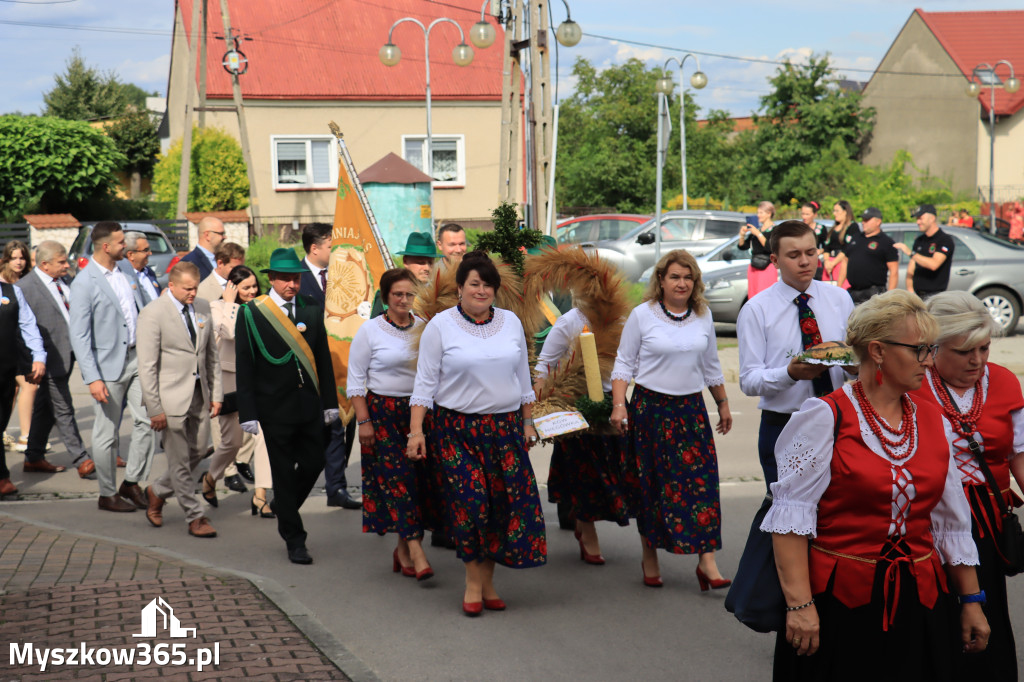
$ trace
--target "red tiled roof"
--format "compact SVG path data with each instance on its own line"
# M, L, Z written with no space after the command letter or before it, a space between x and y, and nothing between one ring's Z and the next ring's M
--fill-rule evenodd
M431 178L426 174L394 153L392 152L359 173L360 183L413 184L431 182Z
M964 75L969 76L975 67L984 62L993 65L1000 60L1007 60L1013 65L1018 79L1024 75L1024 11L932 12L927 12L917 8L917 13L936 37ZM998 87L995 91L995 113L1000 116L1014 114L1024 106L1024 88L1012 94ZM990 97L989 89L983 88L979 97L983 110L987 116ZM996 69L999 76L1004 82L1010 73L1004 64Z
M231 210L227 211L197 212L189 212L185 214L188 221L197 224L205 217L210 216L217 218L226 223L249 223L249 217L247 211L243 210Z
M734 117L727 119L733 123L733 132L741 132L749 130L753 130L757 127L752 118L753 117L748 116L744 117ZM709 123L708 119L697 120L698 128L705 128Z
M77 228L81 227L81 223L71 214L36 214L32 215L23 215L24 219L33 227L37 229L70 228Z
M240 49L248 57L249 71L240 77L241 89L245 98L296 100L425 100L424 36L421 30L409 21L396 28L392 39L402 52L401 62L392 68L381 64L377 52L387 41L389 28L400 18L414 17L426 25L442 15L456 20L466 34L480 18L480 0L447 0L443 4L419 0L291 0L287 2L231 1L231 27L254 40L240 42ZM498 32L496 42L485 50L474 48L474 60L468 67L456 67L451 58L452 50L459 41L455 27L444 21L431 30L431 80L433 100L501 100L503 58L503 30L489 19ZM231 98L230 77L221 64L226 44L212 34L223 35L223 21L216 3L209 3L207 89L209 98ZM191 35L192 0L175 0L188 36Z

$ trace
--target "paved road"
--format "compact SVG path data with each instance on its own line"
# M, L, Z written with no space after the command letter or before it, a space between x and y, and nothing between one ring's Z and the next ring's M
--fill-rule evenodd
M606 566L594 567L581 563L571 534L557 530L553 505L544 504L549 524L549 564L520 572L499 568L495 581L511 609L470 620L460 615L464 571L452 553L434 549L428 552L438 576L423 584L393 575L390 569L391 540L360 533L360 513L327 508L321 490L303 509L316 564L306 568L289 564L273 522L249 516L248 497L222 491L221 507L208 512L220 535L212 541L188 537L179 509L173 502L165 509L165 527L152 529L141 514L116 515L95 510L95 482L80 481L73 473L24 479L15 454L8 459L25 500L0 504L0 510L24 519L137 544L216 567L256 574L300 603L356 657L381 678L390 680L551 679L749 680L770 678L772 638L749 631L723 610L724 592L699 593L694 573L695 557L662 557L665 589L644 588L640 579L640 549L635 527L599 526ZM764 493L755 448L758 417L755 400L742 395L735 383L727 384L735 420L734 432L717 439L722 477L724 549L718 558L724 574L733 575L750 519ZM992 359L1011 366L1024 355L1024 338L1014 337L995 342ZM1011 612L1019 627L1024 627L1024 591L1011 587ZM531 455L541 484L545 483L549 451L540 448ZM736 371L735 348L721 351L727 378ZM88 393L76 383L76 404L87 406ZM91 408L79 410L85 432L91 427ZM348 471L350 481L359 481L357 460ZM62 446L50 459L65 464ZM1018 644L1018 657L1024 662L1024 646Z

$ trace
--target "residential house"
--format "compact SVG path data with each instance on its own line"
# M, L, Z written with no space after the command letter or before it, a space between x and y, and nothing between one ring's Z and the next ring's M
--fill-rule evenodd
M918 166L951 183L952 189L987 199L989 187L990 141L988 121L990 90L984 87L978 97L967 96L968 78L978 64L1009 60L1020 78L1024 65L1024 11L927 12L918 8L911 14L865 88L863 104L877 109L876 124L863 161L875 165L889 162L897 150L907 149ZM998 88L995 92L995 192L997 201L1010 201L1024 193L1024 89L1012 94ZM1004 80L1009 77L1009 69L1001 65L996 72Z
M395 21L410 16L427 25L443 15L456 20L465 33L480 19L480 0L449 0L443 4L411 0L384 0L372 3L356 0L292 0L286 3L230 1L230 26L246 38L239 45L248 60L248 70L240 79L261 216L269 224L328 220L334 215L338 149L327 123L338 123L358 173L391 151L423 170L426 130L424 32L409 21L395 28L392 41L402 50L401 62L388 68L377 57ZM496 42L489 49L476 49L472 64L459 68L452 60L452 49L461 41L455 26L441 21L430 32L434 198L434 219L471 225L487 222L497 200L503 55L501 26ZM168 95L168 132L172 141L183 136L186 86L198 73L188 75L189 41L197 33L191 25L194 0L176 0ZM233 105L230 78L221 62L226 51L222 19L215 2L209 4L206 78L208 107ZM239 135L234 111L207 111L205 123Z

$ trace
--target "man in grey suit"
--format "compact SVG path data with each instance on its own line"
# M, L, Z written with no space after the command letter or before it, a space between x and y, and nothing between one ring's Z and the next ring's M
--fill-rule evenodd
M196 484L195 469L200 464L205 447L201 450L198 443L198 430L206 412L213 418L219 414L223 399L221 382L219 352L215 341L209 302L196 298L200 271L193 263L179 262L170 270L168 293L139 313L138 340L139 375L145 405L154 431L162 432L168 467L165 473L146 489L148 505L146 517L155 528L163 525L163 507L168 496L176 496L184 512L189 534L199 537L215 537L216 532L205 516L195 493Z
M47 371L35 395L26 453L26 471L46 471L54 467L44 459L48 438L55 423L62 440L82 478L88 477L94 470L94 465L85 448L75 419L73 402L69 386L70 375L74 365L69 329L70 285L66 278L69 265L65 247L56 241L42 241L36 249L36 267L17 282L26 301L32 309L47 353Z
M125 232L126 249L124 258L117 262L117 266L127 276L130 283L137 284L146 305L158 298L161 292L161 287L154 272L148 265L149 258L151 253L149 242L144 233L133 231Z
M98 508L109 511L126 512L148 507L145 495L138 483L147 477L155 449L155 437L143 405L136 358L136 329L138 314L145 304L136 283L130 282L116 266L126 250L124 232L118 223L104 220L93 227L93 258L71 283L70 322L71 343L83 379L96 403L93 431L92 453L100 490ZM121 487L116 489L117 432L126 398L134 423L125 477Z

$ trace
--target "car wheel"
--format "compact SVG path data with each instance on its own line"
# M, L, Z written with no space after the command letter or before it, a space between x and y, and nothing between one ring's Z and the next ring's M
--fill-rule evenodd
M984 304L1004 335L1009 335L1016 329L1021 313L1021 308L1015 297L1003 289L997 288L986 288L975 294Z

